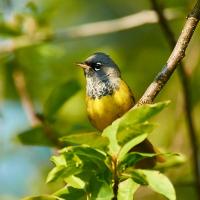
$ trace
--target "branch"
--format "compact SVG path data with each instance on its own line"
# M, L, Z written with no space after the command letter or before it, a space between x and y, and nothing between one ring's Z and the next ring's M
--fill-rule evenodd
M187 19L182 31L176 44L166 64L159 74L157 75L155 79L150 85L145 92L137 104L138 105L146 103L152 103L155 98L162 89L167 82L182 59L184 58L186 49L198 24L200 18L200 14L199 9L200 11L200 5L199 1L198 1Z
M147 11L143 11L113 20L109 20L91 23L85 24L79 26L66 29L57 33L58 35L61 34L60 38L67 35L73 38L82 37L86 37L90 36L106 34L116 32L123 31L129 29L130 29L141 26L145 24L150 24L159 22L155 11L149 10L145 10ZM164 11L168 20L176 19L181 14L179 13L173 9L167 9Z
M54 32L38 32L34 35L29 36L25 35L19 36L12 39L5 40L0 42L0 54L12 52L18 49L31 46L40 44L46 41L52 40L65 41L73 39L98 35L111 33L130 29L141 26L145 24L157 23L158 19L155 12L146 10L148 11L142 11L135 14L130 15L116 19L85 24L68 28ZM167 9L164 11L168 20L173 20L180 16L180 13L173 9Z
M199 150L196 135L197 135L195 130L194 125L192 118L192 111L191 98L190 100L191 95L189 87L189 82L185 68L184 64L180 61L179 74L182 84L184 99L185 103L186 119L188 126L188 132L189 134L193 158L193 162L195 175L196 183L196 190L198 195L198 199L200 199L200 193L199 189L200 187L200 170L198 154ZM163 12L162 8L157 1L158 0L151 0L152 8L156 11L159 18L159 22L162 29L167 39L171 49L173 50L173 49L176 44L175 36L174 35ZM190 17L194 17L194 16L198 18L199 12L198 7L200 7L198 2L194 9L194 10L190 16Z
M47 139L53 144L57 147L62 147L62 145L57 138L55 134L44 120L43 120L36 114L33 102L32 101L27 90L25 77L22 71L18 69L19 70L14 69L13 74L13 78L14 84L19 95L22 105L22 106L24 109L28 119L32 127L38 126L41 125L44 127L44 133ZM14 65L18 65L17 61L15 60L13 61L9 61Z
M27 92L26 87L24 74L20 71L19 70L15 70L13 73L13 78L15 86L21 100L22 105L24 109L28 119L31 124L31 126L36 126L41 124L41 122L37 117L34 110L34 106L33 103L30 98Z

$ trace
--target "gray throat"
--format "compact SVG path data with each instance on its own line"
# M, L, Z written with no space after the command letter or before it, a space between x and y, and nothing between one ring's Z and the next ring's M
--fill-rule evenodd
M91 78L87 78L87 81L86 92L89 97L93 99L98 99L104 96L111 95L115 92L114 91L119 89L120 78L118 77L112 78L112 81L110 78L102 79L95 77L89 77Z

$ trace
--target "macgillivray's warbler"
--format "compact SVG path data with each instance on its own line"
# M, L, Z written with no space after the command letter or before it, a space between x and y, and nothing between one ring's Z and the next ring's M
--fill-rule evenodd
M83 68L86 79L86 103L88 115L90 121L95 128L101 131L109 125L115 120L120 117L130 109L134 106L135 102L133 94L127 84L122 80L121 73L116 63L107 55L101 52L99 52L94 54L89 57L82 63L78 63L77 65ZM147 139L132 149L134 151L152 153L156 151L151 143ZM148 158L143 160L138 163L138 167L143 168L149 168L154 166L158 158Z

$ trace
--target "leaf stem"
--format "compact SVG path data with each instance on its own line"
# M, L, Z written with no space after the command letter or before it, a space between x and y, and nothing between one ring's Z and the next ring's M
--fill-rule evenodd
M116 157L112 157L112 164L113 176L114 180L113 191L114 195L113 200L117 200L118 189L119 181L118 173L117 168L117 158Z

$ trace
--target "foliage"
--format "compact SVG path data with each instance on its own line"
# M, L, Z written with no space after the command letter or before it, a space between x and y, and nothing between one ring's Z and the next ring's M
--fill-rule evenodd
M155 117L155 121L162 125L155 129L155 125L150 122L132 125L120 125L120 130L115 137L115 131L109 138L105 131L103 136L92 128L87 118L84 99L85 80L82 71L73 65L77 62L82 61L88 56L95 52L102 51L110 55L116 62L121 70L123 79L127 82L134 94L136 101L140 98L149 84L166 61L170 53L170 49L158 23L147 24L137 27L97 36L80 37L76 34L69 38L71 27L81 27L85 24L122 18L125 23L129 22L127 16L152 9L149 0L133 1L108 0L93 1L62 0L58 2L54 0L2 0L0 4L0 108L0 155L0 199L15 200L27 195L44 194L50 194L60 186L62 179L45 185L43 180L50 166L49 157L52 152L52 147L75 146L85 145L101 152L111 153L126 145L118 159L124 158L118 167L119 171L130 167L144 158L155 158L155 155L135 152L126 153L131 146L140 142L154 129L155 131L148 136L153 142L167 151L183 152L188 158L192 157L190 142L187 133L187 124L185 116L182 86L176 72L158 96L158 102L168 98L173 102L169 108ZM166 168L173 167L168 174L175 187L178 199L184 200L191 199L197 199L195 189L192 159L190 159L179 167L176 167L185 161L185 157L167 154L165 163L159 163L154 169L164 172ZM192 110L196 131L200 133L199 117L200 107L200 94L199 89L200 65L199 58L200 42L199 37L200 29L197 29L187 51L184 60L186 70L190 84L188 86L192 96L191 101ZM183 0L173 1L164 1L163 7L169 8L171 15L178 15L174 19L169 21L172 30L178 37L186 17L196 0ZM24 103L13 78L15 70L21 71L24 75L27 93L33 105L33 110L42 121L37 127L31 127ZM79 177L67 177L71 183L69 188L58 191L59 195L42 196L37 198L55 199L61 194L67 195L71 192L82 194L84 183ZM119 199L131 196L139 186L132 178L120 181L119 188L120 194ZM149 195L148 199L160 199L159 195L146 193L137 195ZM112 146L108 143L113 137L115 141ZM12 138L16 137L23 145L17 143ZM138 138L131 143L127 143L133 137ZM146 133L141 133L141 126Z
M145 153L129 151L134 147L146 139L149 133L153 130L153 126L148 120L155 115L168 105L168 101L159 103L137 107L132 109L123 116L115 121L104 130L102 134L93 132L89 133L75 133L61 138L61 141L72 142L71 146L65 147L59 151L59 155L51 157L51 159L55 166L49 173L47 177L47 183L59 180L65 183L63 188L49 196L41 196L26 198L26 200L33 200L42 199L40 200L53 199L67 200L74 199L81 200L86 199L109 200L114 199L123 200L121 199L132 200L135 193L141 185L149 187L156 192L161 194L170 200L175 200L176 198L175 191L169 179L158 171L150 169L140 169L133 167L144 159L158 156L160 154L154 153Z
M40 120L43 121L43 126L34 127L21 133L17 135L17 137L21 143L28 145L34 145L51 146L55 146L58 144L57 140L59 136L59 135L53 127L49 128L50 127L52 123L56 121L56 114L66 101L80 90L80 86L75 80L71 80L57 87L51 92L49 96L45 102L42 114L38 114L39 117L43 119Z

